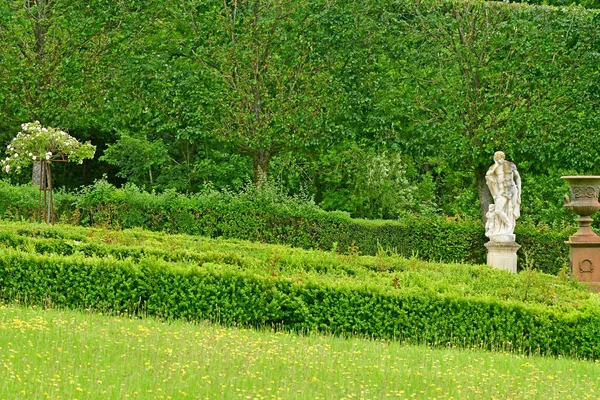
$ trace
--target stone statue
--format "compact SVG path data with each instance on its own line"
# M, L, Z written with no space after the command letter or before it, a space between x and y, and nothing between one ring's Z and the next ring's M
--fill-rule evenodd
M490 235L497 231L497 229L498 219L495 213L495 206L494 204L490 204L488 210L486 214L485 235L489 237Z
M505 160L505 154L501 151L497 151L494 155L494 163L489 169L486 174L486 182L493 197L494 203L489 209L486 215L487 221L485 226L486 230L485 234L492 241L515 241L514 231L516 220L520 215L521 191L521 181L520 176L514 163Z

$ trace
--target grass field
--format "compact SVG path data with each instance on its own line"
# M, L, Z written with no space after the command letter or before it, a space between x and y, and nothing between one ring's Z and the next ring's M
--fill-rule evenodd
M387 398L452 399L573 399L600 398L600 363L563 358L550 358L447 348L438 349L354 338L346 339L330 336L288 334L174 321L170 322L100 315L83 311L47 310L0 304L0 399L122 399L126 398L167 399L191 398L212 399L246 398L251 399L382 399Z

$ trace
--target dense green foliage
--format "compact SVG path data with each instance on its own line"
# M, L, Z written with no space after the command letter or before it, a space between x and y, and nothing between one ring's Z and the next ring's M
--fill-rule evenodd
M5 225L0 236L0 297L64 306L251 325L280 324L292 330L316 330L448 345L480 345L600 359L600 306L597 298L567 278L568 213L561 204L567 189L560 175L597 174L600 156L596 130L600 123L600 13L597 0L576 0L573 5L557 0L538 5L462 0L235 0L31 1L11 0L0 3L0 141L9 146L21 123L38 120L98 147L96 159L80 166L53 165L54 185L65 188L54 195L59 220L73 224L115 228L144 227L150 230L291 245L313 251L147 233ZM490 200L484 176L494 150L503 150L523 176L522 218L517 226L521 274L513 275L483 266L445 265L436 262L484 263L484 237L480 216ZM0 184L0 216L18 221L35 219L40 193L30 185L13 186L2 180ZM8 178L12 184L28 182L29 178Z
M106 173L111 184L131 182L148 190L198 192L207 184L237 190L250 181L272 180L291 194L306 194L324 209L349 211L353 217L395 219L409 212L480 217L479 202L487 202L482 177L494 151L501 149L519 166L524 182L522 218L535 223L563 223L561 174L595 174L599 159L595 132L600 116L598 10L596 0L574 1L582 7L560 0L543 1L553 6L474 1L284 0L252 1L183 0L114 2L105 0L24 2L12 0L0 4L0 141L9 142L23 122L38 120L98 146L97 158L81 166L55 166L56 187L89 184Z
M168 262L202 264L206 263L235 265L246 270L267 271L272 274L295 274L299 271L359 278L365 274L374 279L368 272L403 274L394 285L424 289L433 288L437 292L459 292L470 295L492 295L500 298L551 304L576 300L577 285L560 286L553 289L546 285L556 283L554 277L539 278L540 273L530 273L530 277L537 276L537 284L525 290L520 277L511 275L499 281L494 279L494 275L465 272L463 268L422 261L414 257L409 259L395 255L387 255L381 252L373 256L360 256L355 253L343 255L333 251L325 252L236 240L213 239L195 236L155 233L143 230L127 230L119 231L67 226L50 226L3 222L1 226L0 242L4 248L41 254L55 254L63 256L82 255L86 257L112 258L120 260L126 259L137 262L145 258L159 259ZM420 279L411 279L412 269L418 273ZM391 282L385 277L380 283L385 286Z
M429 263L388 256L364 257L231 241L218 241L187 236L171 236L143 231L114 231L4 223L0 263L1 298L54 305L196 320L208 319L228 324L246 324L257 326L280 324L288 329L325 331L337 334L354 334L439 345L480 345L486 348L512 348L521 351L600 358L598 335L600 311L597 297L566 277L559 278L531 271L513 274L483 266Z
M600 2L597 0L518 0L513 3L522 3L536 5L545 5L558 6L560 7L577 5L581 6L585 8L594 9L600 9Z
M482 223L471 219L444 218L439 216L421 217L408 217L395 221L351 219L346 213L324 211L307 201L282 195L276 191L263 188L262 190L251 189L240 194L212 191L186 196L170 191L159 194L150 194L130 185L120 190L102 180L91 186L78 193L59 192L55 196L58 221L71 224L120 228L142 227L150 230L218 237L243 239L276 244L286 244L306 249L319 249L368 255L387 253L433 261L485 263L485 238ZM574 229L556 230L521 223L516 232L522 247L518 254L520 268L532 268L556 275L560 269L568 265L568 247L563 243ZM33 186L12 186L0 183L0 215L17 220L35 220L39 192Z

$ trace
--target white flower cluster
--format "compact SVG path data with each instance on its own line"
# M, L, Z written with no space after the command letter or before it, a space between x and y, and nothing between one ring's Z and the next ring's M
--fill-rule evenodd
M82 163L84 158L92 158L95 152L95 147L88 142L83 144L76 139L60 129L42 127L38 120L34 122L21 124L22 131L17 134L7 146L6 152L7 156L4 160L0 161L1 167L6 173L12 170L19 170L24 166L32 163L36 161L44 161L50 163L53 161L72 161Z

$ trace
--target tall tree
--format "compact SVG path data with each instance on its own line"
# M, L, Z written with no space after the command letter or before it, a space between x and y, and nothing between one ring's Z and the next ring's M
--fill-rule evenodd
M563 133L587 135L582 128L580 113L589 108L590 92L585 88L587 80L598 74L589 61L597 34L593 14L579 9L553 10L545 7L472 1L403 2L398 14L405 40L390 53L401 73L411 84L401 84L402 96L410 97L415 108L412 116L416 131L403 140L420 142L419 150L434 155L449 169L472 171L475 178L482 215L491 201L485 182L485 173L495 150L504 150L508 157L527 167L539 171L557 166L534 165L536 160L548 157L543 151L566 155L571 151L561 145L565 139L555 132L562 126L574 127L576 132ZM569 162L583 162L581 155L568 161L550 157L563 167L567 167Z
M106 84L111 76L110 61L114 54L123 49L123 44L135 45L135 38L141 36L146 28L145 23L156 9L154 1L134 1L92 0L84 2L72 0L7 0L0 8L0 95L0 139L6 139L23 122L38 120L45 124L61 127L77 134L81 139L110 140L110 115L107 109ZM91 137L102 133L101 138Z
M252 158L254 181L258 186L266 180L271 159L276 154L315 144L325 135L327 123L332 120L343 96L332 72L337 65L333 54L327 54L317 42L315 34L322 22L320 18L336 3L331 1L285 0L234 0L223 3L218 9L202 7L198 1L184 2L181 12L187 18L189 31L193 36L193 40L187 40L188 50L195 63L199 74L209 74L219 85L213 93L216 112L213 117L213 137ZM206 28L208 24L215 30L207 35Z

